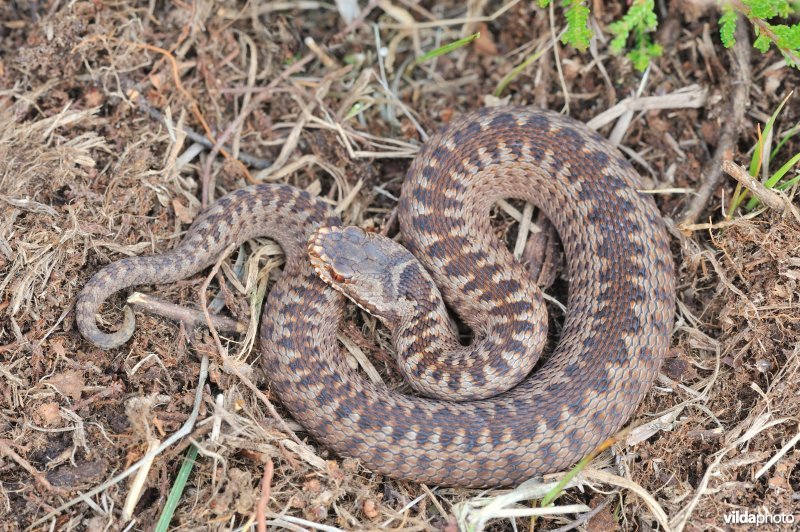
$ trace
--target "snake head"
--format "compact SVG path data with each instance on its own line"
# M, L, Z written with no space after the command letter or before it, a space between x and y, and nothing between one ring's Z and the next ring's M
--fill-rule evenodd
M310 238L307 247L311 263L319 277L330 286L339 291L359 306L391 327L406 310L405 306L410 303L397 292L397 271L402 269L411 261L416 262L412 255L399 244L390 239L374 233L369 233L357 227L320 227Z

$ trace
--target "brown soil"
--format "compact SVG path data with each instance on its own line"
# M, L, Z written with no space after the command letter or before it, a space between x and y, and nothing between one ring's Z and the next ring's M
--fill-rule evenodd
M258 354L241 346L244 335L226 334L223 354L206 330L190 331L160 316L138 312L138 331L126 346L105 353L84 340L76 330L73 306L78 292L93 273L117 258L170 249L200 209L203 193L213 199L254 179L271 179L317 190L340 204L345 223L380 229L387 225L408 163L423 137L459 113L488 104L500 80L535 50L550 44L551 21L533 2L518 2L492 21L446 24L441 21L479 17L458 3L397 1L392 10L375 7L349 31L332 3L204 2L11 2L0 5L0 511L6 529L122 529L121 510L133 487L129 478L63 510L57 508L126 469L191 418L203 352L211 362L192 436L201 450L171 524L182 529L232 529L255 524L266 463L275 464L266 511L267 526L311 528L290 518L345 529L454 529L459 504L481 492L429 487L386 479L317 445L281 408L257 362ZM800 515L800 448L787 446L800 430L800 221L790 213L768 210L724 219L736 182L724 176L705 205L700 225L679 224L729 117L733 56L718 43L715 12L685 8L694 2L668 2L658 37L667 50L652 66L643 96L658 96L695 84L709 91L704 106L636 112L622 140L651 189L661 210L670 223L679 289L673 347L661 375L630 425L664 421L634 445L617 447L605 470L640 485L664 511L674 529L711 530L751 527L725 524L724 515L739 511ZM561 110L568 100L570 115L586 122L636 92L643 77L598 39L596 56L558 46L558 68L551 48L505 89L510 103ZM800 80L800 73L785 66L778 54L752 52L750 96L732 159L746 167L760 127ZM565 492L555 504L603 505L581 528L638 530L659 527L653 508L636 490L594 480ZM133 512L136 530L153 529L191 442L184 438L156 456ZM399 386L386 331L355 309L343 331L391 386ZM172 285L141 289L195 310L207 273ZM479 42L415 67L408 64L417 55L477 30L483 32ZM252 300L230 285L218 298L229 315L247 324ZM580 519L579 513L537 519L516 518L516 529L556 529ZM179 124L200 135L228 135L225 151L194 150ZM257 267L276 268L279 251L269 247L242 270L255 290ZM800 120L797 94L778 119L773 144ZM619 8L593 1L601 29L618 15ZM795 138L776 155L773 171L800 150ZM111 328L121 317L122 295L102 314ZM498 233L516 236L510 217L498 211ZM509 518L491 521L490 530L512 530ZM235 252L221 272L229 277L239 254ZM491 1L481 12L488 16L504 5ZM208 289L209 301L221 293L215 280ZM376 25L386 56L376 54ZM564 281L557 281L550 292L563 297ZM420 24L401 28L405 16Z

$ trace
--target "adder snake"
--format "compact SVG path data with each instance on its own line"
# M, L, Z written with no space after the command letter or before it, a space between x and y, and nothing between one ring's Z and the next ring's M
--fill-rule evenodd
M275 238L287 254L284 272L270 292L263 311L260 346L268 378L286 408L317 440L342 455L358 458L369 469L397 478L432 484L480 487L516 484L534 475L570 467L624 424L653 382L669 344L674 308L674 273L665 227L651 198L636 191L640 180L634 169L601 136L567 117L527 108L495 108L464 115L426 142L410 167L398 207L402 241L420 263L390 241L354 228L344 229L322 200L287 185L262 184L240 189L221 198L197 218L178 247L160 255L126 258L106 266L91 279L77 299L77 324L85 337L103 349L123 344L134 332L132 312L117 333L100 332L94 318L103 302L116 291L138 284L175 282L213 264L230 244L263 235ZM546 315L539 290L491 230L489 210L497 200L508 196L530 201L543 210L560 234L568 264L568 308L559 343L538 370L528 376L547 335ZM399 365L424 396L402 394L370 381L347 365L335 337L346 307L343 291L390 326L398 352L409 350ZM459 343L431 277L450 306L475 334L470 347Z

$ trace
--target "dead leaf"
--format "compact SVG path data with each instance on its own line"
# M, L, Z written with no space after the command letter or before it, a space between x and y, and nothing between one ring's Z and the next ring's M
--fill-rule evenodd
M194 219L196 214L192 208L186 207L180 199L176 198L172 200L172 205L176 215L181 222L185 224L190 224Z
M644 423L632 429L629 433L626 439L626 445L630 447L637 445L658 432L664 430L671 430L675 421L683 410L681 406L670 411L658 418L649 422Z
M103 459L99 460L79 462L76 466L64 466L47 473L47 478L53 486L72 488L80 487L93 482L102 476L107 469L108 465Z
M81 394L85 384L82 374L78 371L71 370L63 372L52 377L44 382L55 387L58 392L76 401L81 398Z
M63 344L63 339L59 338L55 338L50 342L50 346L54 353L59 357L66 357L66 350Z
M37 407L35 414L39 423L45 426L52 426L58 424L61 419L59 403L55 402L46 402Z
M792 487L788 479L793 471L793 464L789 462L784 462L777 465L774 475L768 480L768 484L771 489L792 493Z
M611 505L607 505L591 518L587 524L587 531L606 531L619 530L620 526L611 510Z
M478 30L480 35L474 42L474 48L477 53L485 55L497 55L498 50L494 42L492 34L490 32L486 23L481 23Z

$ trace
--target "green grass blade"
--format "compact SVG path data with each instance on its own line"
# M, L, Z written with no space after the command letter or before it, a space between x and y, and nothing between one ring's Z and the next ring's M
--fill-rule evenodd
M800 161L800 153L798 153L787 162L764 183L765 187L770 188L775 187L789 170L796 164Z
M786 173L788 173L791 168L800 161L800 153L798 153L771 176L768 180L763 183L766 188L775 188ZM745 207L750 211L758 205L758 198L751 198Z
M761 156L764 144L764 137L759 124L757 128L758 139L751 159L749 173L754 178L757 174L762 161ZM730 219L743 200L747 197L749 191L743 188L741 183L737 183L732 199L729 210L727 214L727 218Z
M783 183L779 184L776 188L780 190L785 190L789 188L795 184L796 183L800 182L800 175L798 175L793 178Z
M734 213L745 196L747 192L745 189L743 192L741 183L737 182L732 198L733 198L727 213L727 219L731 219Z
M192 470L198 453L198 448L194 445L190 445L183 463L176 477L164 507L155 527L155 532L166 532L172 519L183 492L189 476Z
M763 160L763 152L765 139L767 139L773 128L775 120L788 100L792 95L794 91L791 91L778 106L765 125L763 132L760 132L758 141L752 154L749 169L749 174L753 177L757 177ZM742 188L738 183L732 198L731 204L726 217L730 219L738 207L745 198L748 192ZM751 211L758 203L757 198L751 198L744 208ZM770 152L770 161L774 156L778 150L788 138L783 140L775 149ZM794 130L790 135L794 135Z
M761 139L767 139L772 131L775 120L788 100L792 95L793 91L790 92L779 105L770 118L764 128ZM751 160L750 169L750 175L754 177L758 176L758 169L762 160L763 140L757 145Z
M480 37L480 33L477 32L469 36L452 42L451 42L424 54L415 60L415 64L419 65L439 56L449 53L474 41Z
M783 137L777 145L772 151L770 155L770 160L772 160L784 144L790 140L800 129L800 123L799 123L793 127L786 136Z
M371 103L365 104L359 101L360 102L355 102L344 118L344 121L347 121L353 118L371 106Z
M521 64L515 67L499 82L494 94L495 97L499 97L511 82L526 68L541 57L548 48L544 48L528 56Z
M759 129L758 133L759 133L757 142L754 149L751 159L749 168L749 172L751 176L757 176L759 168L761 164L761 156L764 144L764 139L765 135Z
M543 507L550 505L560 494L566 484L571 480L591 462L596 457L601 453L612 446L617 442L626 437L631 432L631 427L627 427L613 436L607 439L603 442L593 451L585 457L557 483L557 485L544 496L541 501L540 506Z
M560 494L569 481L573 479L579 472L583 470L594 457L594 455L590 455L585 457L556 484L542 499L541 502L541 507L545 507L551 504Z

